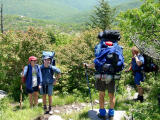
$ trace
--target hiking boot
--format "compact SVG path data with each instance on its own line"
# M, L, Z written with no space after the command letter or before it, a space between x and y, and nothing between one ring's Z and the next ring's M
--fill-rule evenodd
M47 106L45 104L43 107L44 111L47 111Z
M53 113L52 108L53 107L49 106L49 114L52 115Z
M143 96L138 95L138 96L135 100L136 102L139 101L142 103L144 100Z
M45 105L43 106L44 114L47 114L47 106Z
M114 116L114 109L109 109L108 114L109 120L113 120Z

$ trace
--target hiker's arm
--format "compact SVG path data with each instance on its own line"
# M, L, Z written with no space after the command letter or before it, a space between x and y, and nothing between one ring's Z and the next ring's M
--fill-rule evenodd
M132 66L130 64L129 68L124 72L128 72L132 70Z
M60 77L61 76L60 72L59 74L57 74L53 83L53 85L56 85L56 83Z
M56 73L56 77L54 82L53 85L55 85L57 80L60 78L61 74L61 73L60 69L59 69L54 66L52 66L52 70Z
M137 55L133 56L135 57L136 63L139 67L140 66L143 64L144 58L141 57L140 60Z
M25 77L27 73L28 67L29 66L25 66L23 72L22 71L22 76Z
M90 68L94 69L95 65L94 63L91 64L83 63L84 67L87 66L89 68Z
M39 71L40 81L39 90L41 88L42 84L42 75L41 70L39 65L38 67Z

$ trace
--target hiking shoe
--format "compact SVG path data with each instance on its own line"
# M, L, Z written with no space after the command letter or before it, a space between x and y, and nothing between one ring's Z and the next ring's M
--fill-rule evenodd
M44 111L46 111L47 110L47 106L45 104L43 107Z
M144 100L143 96L138 95L139 96L135 99L136 103L138 101L140 101L141 103L145 101Z
M106 120L106 116L101 116L99 112L97 116L98 116L98 118L105 120Z
M49 106L49 114L52 115L53 113L52 108L53 107Z

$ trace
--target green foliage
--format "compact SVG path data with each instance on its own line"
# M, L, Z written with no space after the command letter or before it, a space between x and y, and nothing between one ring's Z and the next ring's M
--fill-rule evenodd
M8 32L5 34L1 35L0 48L1 46L1 56L2 56L0 60L2 64L2 66L0 69L0 71L3 71L4 75L0 81L0 87L5 90L12 94L13 98L14 96L16 100L18 100L20 91L20 80L21 82L20 74L22 70L22 67L28 63L28 58L33 55L38 57L42 56L41 55L42 50L44 50L47 37L48 36L41 31L37 31L31 28L26 33L20 32Z
M62 71L67 74L62 75L62 79L59 80L59 84L56 89L63 93L67 94L68 93L76 93L78 97L79 96L84 96L88 95L88 88L86 82L85 73L85 69L84 69L82 64L83 62L87 62L93 59L94 57L94 47L97 42L98 42L95 35L97 35L98 31L94 30L90 30L92 31L87 31L77 37L78 38L73 39L73 42L67 45L59 47L56 53L58 61L57 61L61 66L62 68L66 68ZM92 77L89 77L90 81L93 82L94 82ZM91 87L93 87L92 85Z
M72 34L73 32L82 31L86 29L87 27L82 21L79 17L79 15L75 15L73 18L73 19L77 19L77 22L75 23L62 23L56 22L53 20L45 20L35 19L27 17L24 17L16 15L4 15L4 31L12 30L21 31L27 31L29 27L33 27L37 29L43 29L45 31L52 31L52 32L56 30L56 34L58 30L59 34L61 32L69 33Z
M109 2L107 2L103 0L99 0L99 5L96 6L94 12L93 16L92 14L90 19L91 21L91 23L90 23L92 27L98 27L103 30L108 29L112 28L111 27L112 22L113 20L114 10L112 9L111 8L108 3Z
M143 45L139 45L141 46L139 47L150 48L151 45L155 50L156 52L160 52L160 47L157 41L159 41L158 35L159 37L160 33L159 31L160 31L159 27L160 23L160 18L159 14L160 6L159 2L155 0L146 0L139 9L135 9L129 10L125 12L122 12L117 19L119 23L119 26L123 34L124 41L126 42L126 46L133 46L133 42L131 41L131 37L137 35L136 39L139 39L140 43L143 43ZM155 75L154 73L146 73L146 78L144 83L142 83L142 86L147 96L147 100L143 104L137 103L131 105L129 111L134 114L133 115L135 119L139 120L146 119L144 120L156 119L160 119L159 112L157 96L159 93L160 89L159 84L160 86L160 81L157 80L160 78L159 74ZM126 75L128 76L126 82L131 84L131 82L129 78L131 79L130 75ZM128 53L127 53L128 48L125 55L130 54ZM157 63L159 64L158 60ZM128 57L131 58L131 57L132 56ZM151 50L153 49L148 49Z
M159 2L155 2L154 0L147 0L139 9L127 10L129 11L120 14L118 19L119 23L119 25L121 29L124 33L124 38L127 40L129 40L131 36L134 36L136 32L138 35L138 39L141 41L145 41L145 45L146 44L148 45L145 47L153 46L157 51L157 53L160 49L159 44L158 44L153 40L158 40L157 36L159 36L160 26L159 28L160 20L159 11L160 6Z
M83 23L88 21L89 19L89 13L90 15L93 8L93 6L97 4L97 0L76 0L76 2L73 0L44 0L46 1L40 0L17 0L1 0L3 1L4 9L4 14L11 15L18 15L27 17L32 18L49 20L53 20L54 22L63 23ZM131 1L130 0L113 0L109 2L112 7L122 6L120 5L123 4L122 9L125 7L128 8L128 6L124 4L129 4L127 3ZM136 1L137 4L139 2L136 0L132 0L132 1ZM136 4L135 3L135 7L134 5L131 5L135 8ZM17 23L13 23L11 24L15 24ZM34 27L34 22L33 25Z

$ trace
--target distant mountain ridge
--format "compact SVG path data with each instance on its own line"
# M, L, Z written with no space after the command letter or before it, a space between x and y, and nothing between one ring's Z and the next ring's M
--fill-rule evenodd
M52 20L60 22L82 22L88 19L87 17L90 12L91 11L92 11L94 7L97 3L97 0L2 0L4 5L4 13L7 14L25 16L38 19L43 19ZM138 0L108 0L109 3L112 7L119 6L118 8L126 3L130 2L134 2L134 1L138 2Z

